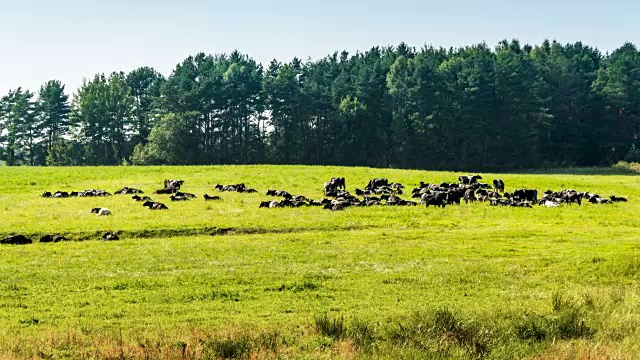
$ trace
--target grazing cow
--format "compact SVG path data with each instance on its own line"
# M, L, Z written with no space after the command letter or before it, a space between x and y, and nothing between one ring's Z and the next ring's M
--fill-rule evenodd
M31 244L34 242L29 238L28 238L23 235L18 235L14 236L11 236L4 239L0 240L0 244L15 245L22 245Z
M156 202L147 201L141 206L146 207L147 207L151 210L168 210L168 207L162 203Z
M324 192L325 196L328 196L333 193L338 191L339 190L346 191L346 180L343 176L343 178L331 178L329 182L324 183Z
M451 190L446 193L446 201L448 205L454 205L452 204L460 205L461 201L464 196L464 193L460 191L451 191Z
M494 179L493 182L493 187L495 191L500 192L504 192L505 190L505 185L503 180L499 179Z
M474 202L476 199L475 190L473 189L467 189L464 194L464 198L465 204L468 204L470 202Z
M109 209L103 208L93 208L91 211L91 213L97 214L99 216L107 216L112 215L112 213Z
M204 198L205 201L216 201L221 200L221 197L217 196L209 196L208 194L204 194L203 198Z
M563 190L560 195L561 195L562 202L563 201L567 204L577 203L580 206L582 203L582 195L574 190Z
M346 190L346 180L343 176L342 178L332 178L330 181L330 183L332 183L336 189L341 190L339 189L347 191Z
M103 234L102 239L106 241L115 241L120 240L116 233L111 232L107 232Z
M331 182L325 182L324 184L324 188L323 193L324 191L325 196L329 196L329 194L335 192L336 190ZM269 195L269 193L266 194Z
M614 195L611 195L610 198L612 202L628 202L628 200L626 198L622 197L618 197Z
M442 192L435 192L437 193L425 194L421 197L421 204L425 204L428 209L429 206L433 206L445 208L447 204L446 199L446 193Z
M49 243L53 242L56 243L62 241L67 241L68 239L63 236L53 235L45 235L40 238L40 242L43 243Z

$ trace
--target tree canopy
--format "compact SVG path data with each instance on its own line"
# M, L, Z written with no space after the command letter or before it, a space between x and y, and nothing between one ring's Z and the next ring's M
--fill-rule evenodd
M36 94L19 87L0 98L0 160L9 165L118 165L123 163L146 164L245 164L250 163L313 164L440 169L508 169L547 166L602 166L640 153L640 51L629 42L608 55L581 43L567 44L548 41L532 46L504 40L493 49L482 43L453 50L426 46L418 50L403 43L394 47L375 47L359 53L336 52L318 60L273 61L264 67L242 52L212 55L201 53L187 57L166 77L148 66L126 73L99 74L83 83L69 101L64 85L55 80L46 82Z

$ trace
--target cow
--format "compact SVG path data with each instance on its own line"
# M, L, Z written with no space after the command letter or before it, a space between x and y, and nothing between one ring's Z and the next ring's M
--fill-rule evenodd
M330 181L330 183L332 183L336 189L341 190L339 189L347 191L346 190L346 180L343 176L342 178L332 178Z
M151 210L168 210L168 207L162 203L156 202L147 201L141 206L146 207L147 207Z
M494 179L493 182L493 187L495 191L500 192L504 192L505 190L505 185L503 180L499 179Z
M204 198L205 201L216 201L221 200L221 197L217 196L209 196L208 194L204 194L203 198Z
M187 201L191 200L191 198L184 196L172 195L171 197L170 195L170 200L173 202L183 201Z
M137 194L141 194L145 193L141 190L133 188L125 187L124 188L118 191L114 192L115 195L129 195L133 194L133 195Z
M473 202L472 203L476 200L475 190L473 189L467 189L464 194L464 198L465 204L468 204L469 202Z
M580 206L582 203L582 195L574 190L563 190L561 194L561 199L567 204L577 203Z
M446 201L448 205L452 205L455 204L460 205L461 201L465 194L460 191L451 191L451 190L446 193Z
M103 208L93 208L91 211L91 213L96 214L99 216L108 216L112 215L112 213L109 209Z
M458 179L459 183L462 184L467 185L471 185L477 183L477 181L483 179L482 176L478 175L468 175L464 176L459 176Z
M69 193L67 192L56 191L53 195L52 197L55 198L67 198L69 197Z
M139 195L135 195L131 197L133 198L132 199L138 202L142 202L151 201L153 200L151 198L147 196L141 197Z
M102 239L106 241L115 241L120 240L116 233L111 232L107 232L103 234Z
M614 195L611 195L610 198L611 201L614 202L628 202L628 200L626 198L622 197L618 197Z
M370 180L366 188L371 190L382 187L387 186L389 186L389 182L388 179L382 178L375 178L371 180Z
M175 196L188 198L189 199L193 199L197 198L197 196L193 194L189 193L186 193L178 191L178 192L175 193Z
M56 243L62 241L67 241L68 239L63 236L55 235L45 235L40 238L40 242L43 243L49 243L53 242Z
M421 204L425 204L428 209L429 206L433 206L445 208L447 204L446 199L446 193L442 192L435 192L437 193L428 194L424 194L421 198Z
M22 245L31 244L34 242L30 239L23 235L14 235L16 236L11 236L4 239L0 240L0 244L15 245Z
M594 196L589 199L589 202L593 204L609 204L613 202L610 199L602 198L598 196Z
M40 197L45 198L51 198L53 196L51 192L46 191L45 193L44 191L43 195L42 193Z
M526 189L528 190L515 190L513 194L514 200L519 201L523 201L525 200L529 202L536 203L538 202L538 194L537 190L530 190Z
M165 189L160 189L155 191L154 194L161 194L159 195L165 194L163 195L173 194L179 191L175 188L163 188Z
M180 190L181 186L183 186L185 182L184 180L164 180L164 189L173 188L177 190Z

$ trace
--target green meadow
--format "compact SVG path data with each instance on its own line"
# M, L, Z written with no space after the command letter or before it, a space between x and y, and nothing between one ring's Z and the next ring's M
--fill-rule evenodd
M404 184L408 193L420 182L455 182L459 173L385 169L299 166L217 166L203 167L0 168L0 238L24 233L37 242L24 246L0 245L0 359L29 358L56 359L207 359L230 358L265 359L369 359L636 359L640 353L640 176L587 171L540 174L482 174L486 183L496 178L504 179L508 192L520 188L561 190L567 188L629 198L626 204L522 208L490 207L486 202L440 208L382 206L333 212L318 208L258 209L267 189L277 189L321 200L323 183L332 177L346 177L348 189L364 188L370 178L381 177ZM125 195L99 198L40 199L43 191L101 189L113 192L125 186L138 188L169 207L169 211L151 212ZM197 194L199 199L173 204L166 195L152 195L165 178L186 180L182 190ZM258 190L258 194L217 193L214 185L242 183ZM70 241L51 244L36 241L42 234L64 234ZM90 213L92 207L107 207L114 215L101 218ZM117 232L121 241L105 242L100 238L105 231ZM222 196L222 202L204 202L203 193Z

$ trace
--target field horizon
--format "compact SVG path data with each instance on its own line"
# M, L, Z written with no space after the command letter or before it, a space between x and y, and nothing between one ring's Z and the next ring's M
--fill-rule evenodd
M578 170L573 174L482 174L483 180L504 179L508 191L523 188L545 190L573 189L628 198L629 203L566 205L556 208L491 207L487 202L441 208L377 206L334 212L316 208L258 209L270 188L321 200L323 183L333 177L346 177L348 191L364 187L371 178L383 177L406 185L404 199L419 182L457 182L458 172L315 166L246 165L242 166L26 168L0 167L0 238L21 233L34 238L35 244L23 246L0 245L0 349L0 358L111 358L115 359L166 358L204 359L215 358L350 358L634 359L640 351L640 287L640 231L640 189L637 175ZM137 188L169 207L168 211L151 212L129 197L49 199L39 197L44 191L102 189L112 193L126 186ZM198 199L173 204L166 195L152 195L165 178L186 180L182 190L196 194ZM213 191L214 185L243 183L258 190L257 195ZM72 241L50 244L36 242L44 234L60 234ZM91 207L108 207L114 214L103 218L89 213ZM121 241L97 241L105 231L117 232ZM222 196L220 202L204 202L203 194Z

